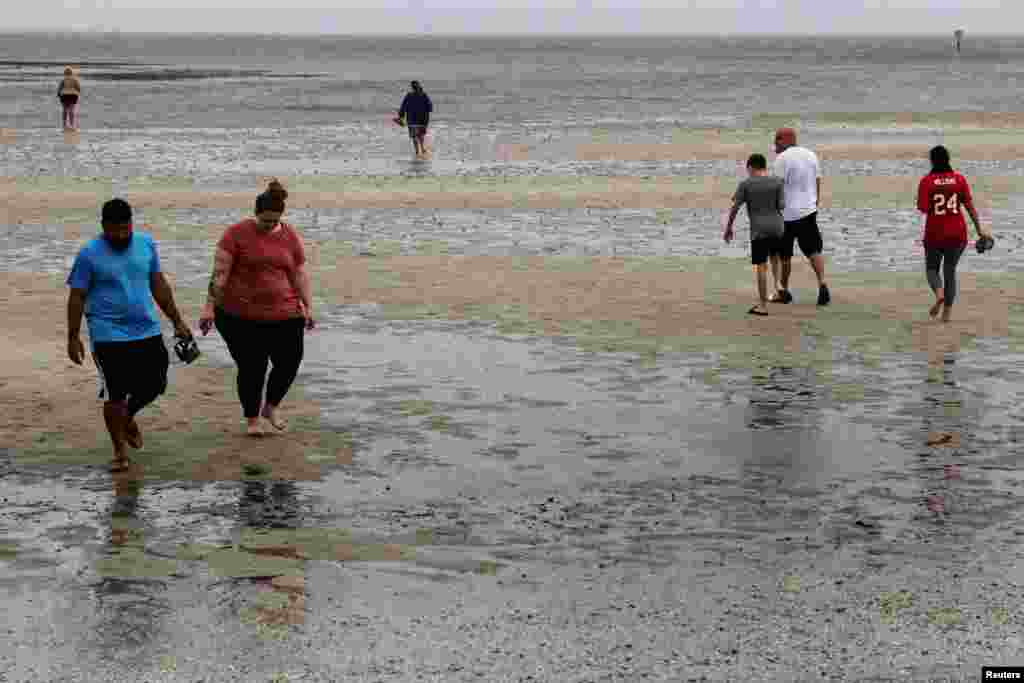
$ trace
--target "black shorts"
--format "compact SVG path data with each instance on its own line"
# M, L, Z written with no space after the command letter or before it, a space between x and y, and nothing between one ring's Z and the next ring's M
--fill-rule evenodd
M169 355L161 335L144 339L125 342L95 342L92 346L93 358L100 376L99 398L111 401L123 401L130 395L146 395L155 390L157 394L162 394L166 391L169 363Z
M59 95L62 105L66 107L77 104L78 100L78 95L72 94Z
M786 221L784 234L781 239L780 254L782 258L792 258L794 241L798 243L801 251L807 258L823 252L823 243L820 231L817 224L817 212L816 211L796 221Z
M757 265L766 263L770 255L779 255L781 247L781 237L762 237L751 240L751 264Z
M408 124L407 127L408 127L409 135L411 139L421 139L425 137L427 126L420 124Z

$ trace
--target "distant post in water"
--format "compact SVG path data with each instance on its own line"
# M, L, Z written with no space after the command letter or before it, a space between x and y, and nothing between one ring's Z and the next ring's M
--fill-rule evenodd
M961 44L964 33L964 29L958 29L954 31L954 46L956 54L960 54L961 50Z

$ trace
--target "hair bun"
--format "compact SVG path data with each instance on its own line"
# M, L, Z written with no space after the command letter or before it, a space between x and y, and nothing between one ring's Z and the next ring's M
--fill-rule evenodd
M267 193L273 197L283 200L287 198L288 193L282 184L276 178L268 183Z

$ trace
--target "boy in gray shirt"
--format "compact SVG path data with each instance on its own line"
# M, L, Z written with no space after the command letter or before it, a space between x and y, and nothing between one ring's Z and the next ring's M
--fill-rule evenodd
M733 198L733 205L729 213L727 226L723 238L729 243L734 237L733 224L741 206L746 203L750 223L751 245L751 261L754 267L759 300L748 312L757 315L767 315L767 263L770 256L780 252L781 240L784 233L784 223L782 213L784 205L783 179L767 175L767 165L765 157L760 154L753 154L748 158L747 167L749 177L740 183ZM778 274L774 273L777 285Z

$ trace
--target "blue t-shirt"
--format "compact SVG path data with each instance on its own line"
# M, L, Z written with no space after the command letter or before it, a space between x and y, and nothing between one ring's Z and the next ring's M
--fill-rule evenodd
M91 342L123 342L148 338L162 334L151 290L151 275L160 272L160 264L155 242L149 234L134 231L131 243L125 251L118 252L111 248L103 237L97 237L86 244L77 255L67 280L69 287L86 291L85 312Z

